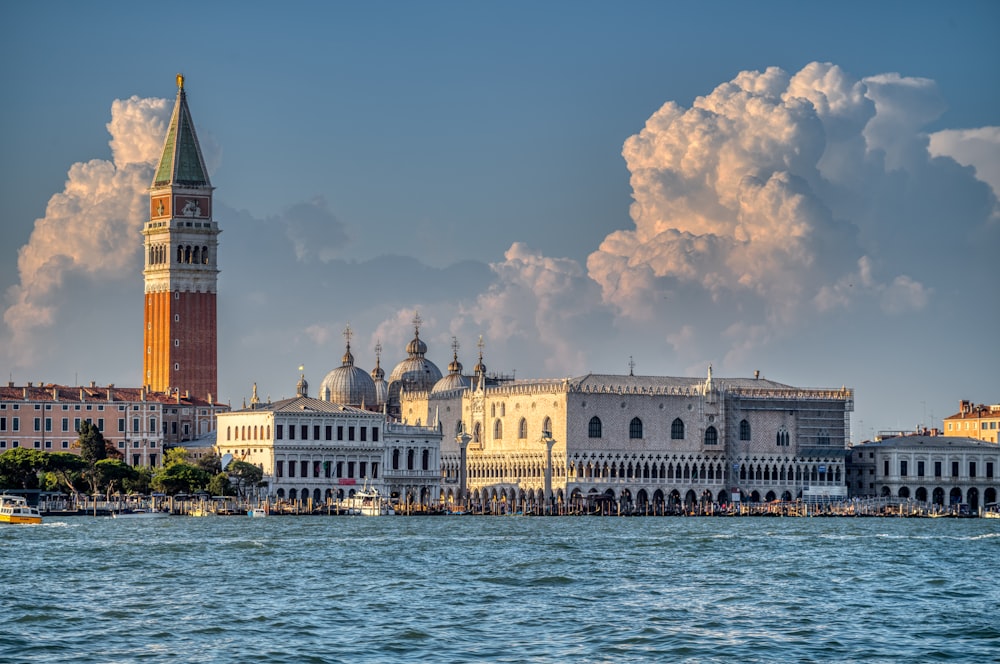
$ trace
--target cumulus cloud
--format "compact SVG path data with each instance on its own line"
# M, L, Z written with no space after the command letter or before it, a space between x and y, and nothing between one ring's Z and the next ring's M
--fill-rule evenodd
M75 164L70 168L64 190L52 196L47 205L45 216L36 221L28 242L18 252L19 283L8 289L4 322L11 331L12 347L22 363L32 359L31 340L33 330L53 324L60 299L60 290L67 279L76 276L106 280L133 278L142 256L136 240L147 213L146 191L152 176L152 162L158 155L170 109L168 100L132 98L115 101L112 106L112 118L107 127L111 135L112 161L96 159Z
M920 130L942 113L944 104L933 81L887 74L857 80L832 63L813 63L792 75L774 67L762 72L743 72L685 108L670 101L653 114L639 133L626 140L622 153L630 173L634 200L630 212L635 228L613 232L587 260L588 275L600 285L603 300L625 317L638 321L663 319L664 302L680 287L693 287L718 306L730 306L746 327L740 337L753 343L767 343L774 336L766 330L785 327L805 315L846 307L858 296L880 303L884 312L897 314L920 309L928 305L931 290L904 271L892 273L898 260L886 254L873 261L871 252L886 252L879 243L905 227L935 220L906 218L900 202L911 195L895 171L909 171L915 181L928 176L927 135Z
M991 186L995 196L1000 199L1000 127L993 126L974 129L940 131L930 135L929 151L932 156L943 156L951 158L961 165L973 168L977 179Z

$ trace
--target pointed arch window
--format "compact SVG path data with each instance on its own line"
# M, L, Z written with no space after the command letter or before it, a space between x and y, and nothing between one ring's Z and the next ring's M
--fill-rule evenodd
M590 419L588 427L588 434L589 438L602 438L602 422L596 415Z
M789 446L790 441L789 437L789 433L785 427L781 427L776 434L776 442L777 446Z
M550 433L551 436L552 428L551 417L546 416L543 421L542 430Z
M638 417L634 417L631 421L629 427L629 439L641 439L643 436L643 432L642 421Z
M481 423L477 422L474 426L473 435L473 442L477 443L481 443L481 436L482 430Z
M740 441L751 441L751 429L748 420L744 419L740 421Z
M527 439L527 423L525 419L521 417L518 427L518 439Z
M496 440L502 439L503 432L502 431L502 423L500 419L496 419L494 424L493 433L493 438Z
M685 426L683 422L680 418L675 418L672 423L671 428L671 439L676 440L683 440L685 436Z
M709 426L706 430L704 436L704 445L716 445L718 442L718 434L716 428L713 426Z

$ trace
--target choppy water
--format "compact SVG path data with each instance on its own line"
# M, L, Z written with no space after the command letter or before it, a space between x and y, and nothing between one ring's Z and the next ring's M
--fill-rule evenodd
M993 520L690 518L360 517L172 518L153 521L76 517L30 526L0 528L0 661L7 662L595 662L811 662L1000 661L1000 522Z

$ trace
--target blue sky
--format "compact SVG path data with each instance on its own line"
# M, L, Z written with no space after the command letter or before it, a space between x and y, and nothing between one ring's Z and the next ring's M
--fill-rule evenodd
M880 430L939 424L962 400L1000 402L997 293L1000 232L995 189L1000 189L1000 7L996 3L598 2L412 3L180 3L157 4L3 3L0 12L7 33L0 50L6 102L0 110L0 199L6 203L0 233L0 286L4 294L0 365L14 381L139 383L141 364L143 198L180 71L212 175L220 227L220 398L238 405L255 383L275 399L293 392L300 363L314 386L341 360L344 326L351 324L356 364L371 369L378 339L387 373L402 357L418 309L431 358L444 370L456 335L461 362L471 369L482 334L488 368L527 377L627 372L630 356L641 374L716 376L762 375L793 385L856 388L855 438Z

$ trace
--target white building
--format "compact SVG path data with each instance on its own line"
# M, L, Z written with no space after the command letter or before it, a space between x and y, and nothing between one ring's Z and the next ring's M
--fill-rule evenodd
M413 502L428 505L440 492L440 433L436 427L396 425L387 422L383 413L308 397L307 385L303 377L296 397L271 403L260 403L255 392L250 407L219 416L217 446L219 455L232 454L234 459L257 465L263 472L267 495L276 500L298 501L315 506L350 496L365 485L401 502Z

